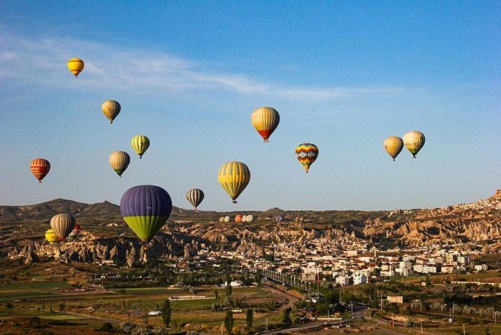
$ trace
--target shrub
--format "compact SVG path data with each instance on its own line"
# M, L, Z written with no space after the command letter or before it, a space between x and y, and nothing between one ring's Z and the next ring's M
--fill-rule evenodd
M111 323L107 322L106 322L104 323L103 323L99 329L101 331L113 331L114 329L113 325Z

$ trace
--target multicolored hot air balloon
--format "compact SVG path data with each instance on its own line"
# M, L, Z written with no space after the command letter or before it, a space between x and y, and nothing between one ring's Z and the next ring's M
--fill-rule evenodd
M393 159L394 162L396 160L394 159L398 156L402 149L404 144L403 145L403 140L399 137L395 136L391 136L385 139L383 144L386 151Z
M67 63L68 68L75 76L77 78L79 74L84 68L84 61L79 58L71 58Z
M76 224L72 231L68 236L68 241L76 241L79 237L81 233L81 226L78 224Z
M57 214L51 218L50 223L51 228L60 240L65 240L74 228L76 223L75 219L72 215L68 214Z
M319 151L316 145L309 143L303 143L296 147L295 151L297 158L302 165L306 172L307 174L308 172L311 164L315 162L318 156Z
M101 107L102 111L106 117L110 120L110 123L113 123L113 121L119 114L121 110L121 106L119 102L114 100L108 100L103 103Z
M41 158L37 158L33 160L32 159L30 166L31 173L38 179L39 183L41 183L45 176L49 173L51 166L49 161L45 159Z
M186 194L186 199L192 204L195 209L196 211L198 206L204 199L204 195L203 191L197 188L193 188L195 189L190 189Z
M251 122L253 126L256 130L263 138L265 143L269 141L269 138L274 131L278 127L280 120L280 116L278 112L274 108L268 107L261 107L254 110L251 115Z
M149 148L150 144L149 138L143 135L138 135L133 137L131 141L131 145L134 151L138 154L141 159L143 157L142 156L146 151Z
M45 240L51 244L52 244L58 241L59 239L58 237L52 229L48 229L45 233Z
M127 168L130 162L130 157L127 152L121 151L114 151L109 157L109 161L110 165L112 168L120 177Z
M172 201L170 196L167 191L160 187L152 185L140 185L131 188L124 193L121 199L120 206L121 214L128 225L142 242L149 242L165 223L169 217L172 209Z
M412 153L414 159L415 158L417 154L425 144L425 138L424 134L418 131L410 131L403 136L403 142L406 148Z
M251 175L250 171L246 164L241 162L233 161L232 162L228 162L222 165L218 173L218 180L221 185L230 196L234 203L238 203L236 200L246 187L250 181Z

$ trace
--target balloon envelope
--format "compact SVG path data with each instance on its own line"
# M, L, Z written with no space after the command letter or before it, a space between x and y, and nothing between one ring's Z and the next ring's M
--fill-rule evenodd
M172 209L172 201L170 196L167 191L160 187L152 185L140 185L131 188L125 192L121 199L120 206L121 214L128 225L139 238L142 242L149 242L165 223L169 217Z
M44 177L49 173L51 166L49 161L45 159L41 158L37 158L33 160L32 160L30 164L30 170L33 175L38 179L39 183L41 183Z
M271 135L278 126L280 121L280 117L278 112L274 108L268 107L261 107L254 110L251 115L251 122L256 131L261 135L264 140L264 142L268 142Z
M121 110L121 106L119 102L114 100L107 100L102 104L101 108L103 113L110 121L110 123L113 123L113 121L119 114Z
M316 145L309 143L303 143L298 146L297 146L295 150L296 156L298 160L302 165L306 172L307 174L308 172L311 164L315 162L318 156L319 151Z
M76 222L75 218L69 214L57 214L51 218L50 223L51 228L61 241L62 240L66 239L73 229L74 229Z
M84 67L84 61L79 58L71 58L67 63L68 69L77 77Z
M150 144L149 138L143 135L135 135L131 140L131 145L134 151L138 154L141 159L143 157L142 156L146 151L149 148Z
M127 168L130 162L130 157L127 152L121 151L114 151L109 157L109 161L110 165L112 168L120 177Z
M196 211L198 206L204 199L204 195L203 191L197 188L196 188L189 190L186 194L186 199L192 204L195 209Z
M415 159L417 154L425 144L425 138L424 134L418 131L410 131L403 136L403 142L405 146L412 154Z
M246 187L250 180L251 176L250 171L246 164L241 162L231 161L233 162L228 162L222 165L218 173L218 180L221 185L230 196L234 203L238 202L236 200Z
M59 239L57 235L56 235L52 229L50 229L45 232L45 239L51 244L57 242Z
M385 151L392 157L394 161L401 151L403 147L403 140L399 137L395 136L391 136L387 138L386 138L383 143Z
M239 214L237 216L236 214L234 221L237 223L242 222L243 216Z

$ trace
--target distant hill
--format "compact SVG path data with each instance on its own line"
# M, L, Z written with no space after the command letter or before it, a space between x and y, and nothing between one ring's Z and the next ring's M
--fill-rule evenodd
M59 198L38 204L18 206L0 206L0 223L29 222L46 222L50 221L51 217L60 213L66 213L71 214L80 218L101 218L117 220L121 221L122 219L119 206L107 201L100 203L88 204ZM175 207L173 207L172 213L183 213L188 211Z

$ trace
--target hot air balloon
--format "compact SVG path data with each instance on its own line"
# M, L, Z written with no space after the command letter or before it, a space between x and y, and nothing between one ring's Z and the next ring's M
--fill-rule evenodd
M78 74L82 71L84 67L84 61L78 58L71 58L68 62L67 64L68 68L75 76L77 79Z
M246 218L246 222L253 222L254 218L253 215L247 215Z
M393 158L393 161L395 161L395 158L398 156L401 151L403 147L403 140L399 137L396 136L392 136L387 138L384 140L384 148L389 155Z
M172 201L170 196L166 190L158 186L150 185L140 185L131 188L124 193L120 202L120 211L125 221L142 242L149 242L165 223L169 217L172 209Z
M143 157L142 156L146 151L149 148L150 142L148 137L142 135L138 135L133 137L131 141L131 145L134 150L139 156L141 158Z
M50 223L51 228L61 241L62 240L66 239L73 229L74 229L76 222L75 218L69 214L57 214L51 218Z
M303 143L296 147L295 151L297 158L302 165L306 172L307 174L308 172L311 164L317 159L319 151L316 145L309 143Z
M121 110L121 106L119 102L114 100L108 100L103 103L101 107L102 111L106 117L110 120L110 123L113 123L113 121L119 114Z
M121 151L114 151L109 157L109 161L110 165L112 168L120 177L127 168L130 162L130 157L127 152Z
M49 173L50 169L51 166L49 161L45 159L41 158L37 158L33 160L32 159L30 166L31 173L38 179L39 183L41 183L45 176Z
M410 131L403 136L403 142L406 148L412 153L414 159L415 158L417 154L424 145L425 143L425 138L424 134L418 131Z
M52 244L58 241L59 239L57 235L56 235L52 229L48 229L45 233L45 237L46 241Z
M219 170L218 176L218 180L221 185L230 196L234 203L238 203L236 200L249 183L251 176L250 171L246 164L239 162L234 161L223 164Z
M76 241L80 235L81 233L81 226L78 224L77 223L70 234L69 233L68 240L71 241Z
M268 107L261 107L254 110L251 115L251 122L253 126L256 130L263 138L265 143L269 141L269 138L279 124L280 120L280 116L278 112L274 108Z
M278 215L275 219L276 222L279 223L284 221L284 217L282 215Z
M186 199L192 204L195 209L196 211L198 206L203 200L204 198L204 192L201 190L197 188L196 188L189 190L186 194Z
M234 219L235 223L239 223L242 222L243 216L241 214L237 214L239 215L236 215Z

